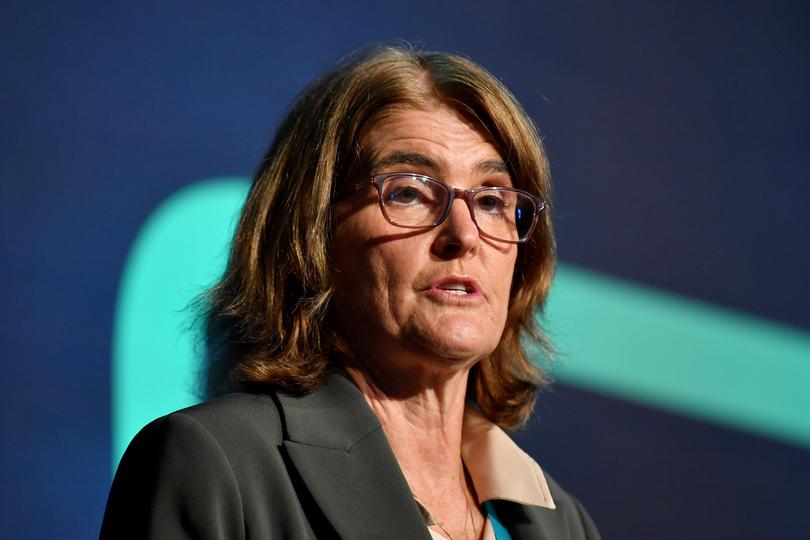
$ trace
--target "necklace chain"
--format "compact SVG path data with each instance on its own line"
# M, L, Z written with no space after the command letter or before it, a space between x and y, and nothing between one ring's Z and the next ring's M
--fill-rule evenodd
M465 504L467 511L465 518L464 529L464 534L466 539L469 528L468 523L472 528L473 538L477 539L480 538L479 532L476 526L473 514L474 501L471 496L467 487L467 481L466 472L462 463L462 488L465 495ZM437 520L434 516L435 523L441 530L449 540L456 540L443 525L441 521Z

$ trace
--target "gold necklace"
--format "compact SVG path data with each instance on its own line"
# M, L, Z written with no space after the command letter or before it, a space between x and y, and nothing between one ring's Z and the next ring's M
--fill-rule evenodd
M452 536L445 528L440 521L436 520L436 524L442 531L449 540L455 540Z
M465 498L467 509L467 517L469 518L473 533L473 538L477 540L480 536L475 523L475 517L473 514L473 510L476 506L469 489L467 489L467 473L462 464L462 471L464 474L465 484L464 486ZM467 532L466 517L465 519L465 537Z
M465 538L468 538L468 523L471 525L474 539L480 539L480 534L475 524L475 518L473 515L473 508L475 505L467 485L467 473L462 463L462 489L465 495L465 504L467 511L465 518L464 531ZM442 522L434 517L434 521L448 539L449 540L456 540L443 525Z

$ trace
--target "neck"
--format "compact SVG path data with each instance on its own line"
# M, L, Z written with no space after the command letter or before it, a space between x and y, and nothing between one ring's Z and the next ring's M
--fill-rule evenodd
M375 362L373 366L359 361L346 361L345 368L379 419L395 454L407 478L410 464L414 464L420 475L443 477L452 471L451 476L458 478L461 463L460 450L469 366L453 370L439 370L419 367L406 370L396 369L390 364Z
M413 493L437 519L463 536L452 535L454 539L466 537L468 526L475 532L483 528L483 519L477 507L474 491L465 474L461 457L461 442L467 383L471 366L465 366L454 369L413 368L406 370L395 369L393 363L375 362L373 366L356 360L345 360L344 366L379 419L395 456Z

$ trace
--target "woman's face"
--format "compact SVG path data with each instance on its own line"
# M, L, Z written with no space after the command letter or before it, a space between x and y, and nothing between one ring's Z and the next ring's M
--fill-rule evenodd
M494 241L480 235L464 200L455 199L446 220L434 229L406 229L392 225L384 217L378 204L376 190L370 186L339 202L335 210L335 226L332 248L336 292L331 309L337 329L354 353L369 361L381 359L409 362L426 362L435 366L469 366L491 353L499 342L505 324L512 278L517 252L516 245ZM437 106L429 109L411 109L396 112L369 131L361 143L372 159L372 175L394 172L413 172L431 176L453 187L468 189L484 186L513 186L500 154L481 132L449 108Z

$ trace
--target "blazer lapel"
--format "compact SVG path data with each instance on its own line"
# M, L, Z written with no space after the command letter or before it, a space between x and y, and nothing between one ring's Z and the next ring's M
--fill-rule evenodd
M341 538L429 539L430 535L378 420L359 391L342 371L334 371L314 393L302 396L278 394L285 434L284 446L291 461L324 515Z
M498 518L508 531L512 540L553 540L556 536L550 536L541 525L532 520L525 506L509 501L494 500L490 502L494 508Z

